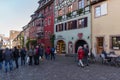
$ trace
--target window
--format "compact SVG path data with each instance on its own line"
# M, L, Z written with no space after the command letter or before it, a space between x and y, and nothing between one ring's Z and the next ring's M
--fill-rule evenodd
M71 22L72 21L68 22L68 30L72 29L71 28Z
M95 17L97 17L101 16L101 10L100 6L97 6L95 9Z
M85 0L79 0L78 5L79 9L81 9L85 7Z
M61 16L62 16L62 10L61 8L58 12L58 15Z
M44 23L45 23L45 26L47 26L47 18Z
M49 17L48 21L48 25L52 24L51 23L51 19Z
M86 16L85 18L79 19L78 22L78 28L80 28L87 27L87 23L88 21Z
M62 3L63 0L59 0L59 4Z
M77 20L74 20L72 23L72 29L77 29Z
M48 6L48 11L50 11L50 6Z
M56 24L56 32L58 32L58 28Z
M99 17L104 15L107 14L107 3L104 3L96 7L95 8L95 17Z
M68 12L72 12L73 6L71 5L69 6L68 7Z
M47 31L45 31L45 38L47 38Z
M58 31L63 31L63 24L59 24L59 28L60 30Z
M65 30L67 30L67 23L65 23L64 26L65 26Z
M120 36L113 36L115 37L111 37L111 45L112 43L111 48L116 50L120 50Z

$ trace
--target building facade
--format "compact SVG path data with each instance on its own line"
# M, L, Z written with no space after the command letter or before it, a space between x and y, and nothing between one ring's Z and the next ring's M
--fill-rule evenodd
M43 44L45 47L49 46L53 46L51 45L51 41L50 38L52 34L53 36L54 32L54 0L41 0L37 3L39 3L39 7L38 8L35 12L35 14L38 14L38 17L36 22L37 24L37 31L38 43L41 44Z
M37 29L36 24L37 14L33 13L35 14L31 15L31 20L28 24L29 30L29 36L30 40L36 40L37 38L36 33Z
M120 30L119 32L120 26L119 28L120 24L120 21L119 23L120 17L120 11L118 10L120 7L120 0L92 0L91 5L92 3L92 47L96 53L96 54L100 54L103 49L104 49L108 52L111 52L109 51L113 50L118 54L120 54Z
M16 46L16 42L13 41L17 36L20 32L21 31L12 30L11 29L9 38L10 40L10 48L14 48L12 47Z
M29 38L29 26L27 25L23 27L23 31L24 39L24 47L26 47L26 44Z
M87 44L90 49L91 47L91 21L90 4L90 0L55 0L55 5L54 3L55 11L55 22L54 26L55 38L55 45L58 53L65 53L72 54L77 53L77 50L79 46L84 46L82 45Z

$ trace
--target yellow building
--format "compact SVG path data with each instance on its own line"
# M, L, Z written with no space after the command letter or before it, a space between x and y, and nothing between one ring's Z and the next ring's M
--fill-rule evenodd
M92 47L94 51L98 54L101 53L101 52L104 48L107 52L111 52L109 51L113 50L118 54L120 54L120 9L119 11L120 7L120 0L91 0L92 8Z

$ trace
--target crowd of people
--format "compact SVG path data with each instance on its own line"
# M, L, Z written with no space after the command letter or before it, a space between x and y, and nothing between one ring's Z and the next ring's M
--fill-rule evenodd
M55 60L55 56L56 50L54 47L49 47L49 46L46 48L42 47L44 46L39 45L35 46L32 46L28 49L27 49L24 47L20 49L19 49L16 47L15 47L12 49L7 48L3 50L4 49L0 49L0 68L1 70L4 65L4 69L7 74L8 71L12 71L14 67L15 68L19 68L20 62L21 62L21 66L25 65L27 63L29 65L39 65L40 59L43 60L45 58L47 60ZM86 44L82 46L79 46L77 51L78 57L78 66L85 67L85 66L89 66L88 60L89 54L89 50L87 45ZM19 57L21 61L19 62ZM15 63L15 66L12 64Z
M24 47L19 49L16 47L15 47L12 49L7 48L5 49L0 49L0 69L2 69L4 65L4 69L7 74L8 71L12 71L15 67L16 69L19 68L19 64L20 65L22 66L27 64L30 65L34 65L32 64L36 65L40 65L39 64L41 58L43 61L44 57L45 54L46 61L47 60L51 60L49 59L54 60L55 60L55 55L54 51L55 53L55 49L54 47L50 47L48 46L47 48L43 48L43 46L39 45L35 46L31 46L29 49L27 49ZM15 63L15 66L12 64ZM21 60L19 63L19 59ZM20 63L21 61L21 65Z

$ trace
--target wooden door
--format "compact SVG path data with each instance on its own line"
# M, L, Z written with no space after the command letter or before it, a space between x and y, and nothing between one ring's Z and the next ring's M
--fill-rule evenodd
M104 37L97 37L97 53L100 54L104 48Z

